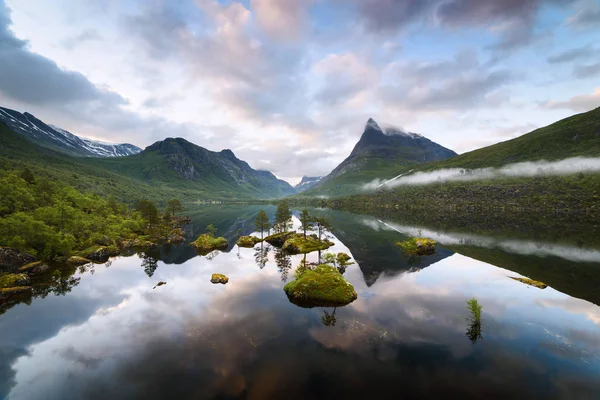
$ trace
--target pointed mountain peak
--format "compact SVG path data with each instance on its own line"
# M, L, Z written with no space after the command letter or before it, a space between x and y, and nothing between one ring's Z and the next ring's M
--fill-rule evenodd
M373 118L369 118L365 126L365 130L369 129L367 128L372 128L377 130L382 131L382 130L377 123Z

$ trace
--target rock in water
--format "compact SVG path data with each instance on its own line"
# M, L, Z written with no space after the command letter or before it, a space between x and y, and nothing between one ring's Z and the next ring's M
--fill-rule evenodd
M211 281L214 284L221 283L219 284L224 284L228 283L229 278L226 276L222 274L212 274Z
M284 290L287 295L290 302L299 306L308 308L317 307L334 307L347 305L357 299L357 294L353 286L347 281L344 278L338 269L326 264L318 265L314 270L307 269L300 273L295 280L285 285Z
M83 257L76 256L72 256L67 260L67 264L70 266L79 266L91 263L91 261Z
M167 284L167 282L160 281L162 282L158 282L153 288L153 289L157 289L156 288Z
M20 267L33 262L36 261L36 258L29 254L23 253L15 249L3 247L0 247L0 273L16 273Z
M239 247L252 248L258 243L262 241L260 238L253 236L241 236L236 243Z
M44 272L49 269L49 266L40 261L36 261L31 263L30 263L23 266L19 268L19 272L24 273L32 274L33 275L40 274Z

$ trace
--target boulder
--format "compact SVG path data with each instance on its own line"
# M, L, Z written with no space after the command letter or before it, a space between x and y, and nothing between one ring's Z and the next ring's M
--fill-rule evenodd
M292 232L282 232L267 236L264 240L265 241L273 246L281 248L289 237L293 235L295 235L295 231L290 231Z
M30 263L36 261L35 257L29 254L21 252L15 249L3 247L0 247L0 273L16 273L20 267Z
M334 245L334 243L327 240L320 240L315 236L308 236L305 238L303 234L293 234L288 236L282 247L282 249L291 254L304 254L314 252L314 251L325 250Z
M238 239L237 244L238 246L248 248L252 248L258 243L262 242L262 239L259 238L254 236L242 236Z
M196 250L200 255L205 255L215 250L225 250L228 246L228 242L225 238L221 237L216 238L208 234L202 234L193 242L191 244Z
M91 261L95 262L104 263L108 260L110 256L110 252L107 246L100 246L88 250L81 253L81 255Z
M49 269L49 266L44 263L40 261L37 261L30 263L20 267L18 271L21 273L26 273L34 275L43 273Z
M314 269L302 268L297 270L296 276L295 280L285 285L283 289L291 302L301 307L311 308L314 307L335 307L347 305L357 299L357 294L354 288L342 275L336 268L326 264L321 264Z
M172 230L171 230L167 236L168 243L176 244L181 243L185 241L185 234L182 228L176 228Z
M219 284L217 283L224 284L228 283L229 278L226 276L222 274L212 274L211 278L211 282L214 284Z
M72 256L68 258L67 263L68 265L73 267L78 266L79 266L91 263L91 261L90 260L83 257L77 256Z

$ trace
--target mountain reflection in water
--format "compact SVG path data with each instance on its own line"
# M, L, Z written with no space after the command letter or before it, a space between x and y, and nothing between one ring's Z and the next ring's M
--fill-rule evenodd
M71 276L81 280L63 295L52 294L8 307L0 319L0 399L94 399L315 398L535 398L593 399L600 396L600 310L589 288L598 273L598 264L589 259L565 259L562 254L524 253L508 246L484 245L483 241L453 242L438 234L438 254L410 261L393 245L415 229L398 223L344 213L316 210L333 216L335 246L329 251L350 253L356 261L343 275L355 286L359 298L346 307L304 309L289 303L283 289L303 255L290 256L266 244L250 249L233 247L206 257L192 256L187 245L158 249L153 253L113 259L111 266L96 265L94 275L82 269ZM261 206L198 209L189 231L197 235L211 222L224 234L232 232L252 233L252 219ZM474 296L482 306L483 341L473 332L465 302ZM543 273L540 264L548 266L547 279L526 275L551 285L543 291L508 278L527 272ZM226 285L210 284L211 273L223 273L231 279ZM563 291L558 291L552 281L563 281ZM306 259L317 262L318 253L310 253ZM169 284L153 289L161 280Z

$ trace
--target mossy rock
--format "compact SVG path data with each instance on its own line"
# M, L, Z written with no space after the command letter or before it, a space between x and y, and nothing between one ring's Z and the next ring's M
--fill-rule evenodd
M205 255L215 250L223 250L227 249L228 245L227 239L220 237L216 238L208 234L202 234L193 242L191 244L196 250L200 255Z
M281 248L289 237L296 234L294 230L290 232L282 232L267 236L264 240L266 242L276 247L277 247Z
M93 262L104 263L108 260L110 256L110 252L107 246L101 246L95 245L97 246L92 246L84 250L77 252L76 255L87 259Z
M542 282L533 280L528 278L508 277L512 279L528 285L536 287L540 289L544 289L548 287L548 285Z
M49 269L49 266L44 263L40 261L36 261L31 263L30 263L23 266L19 268L19 272L21 273L36 274L40 274L44 272Z
M403 251L405 255L414 256L420 256L431 255L435 253L435 247L436 243L434 240L426 238L409 238L408 240L396 243Z
M18 269L23 266L29 263L36 261L36 258L30 254L24 253L12 248L0 247L0 273L17 273Z
M314 252L314 251L325 250L334 245L334 243L327 240L320 240L315 236L308 236L304 239L304 235L297 233L289 236L283 245L282 249L291 254L304 254Z
M185 241L185 232L180 228L175 228L168 233L167 238L168 243L173 244L177 244L181 243Z
M211 282L214 284L224 284L228 283L229 278L226 276L222 274L212 274L211 278Z
M20 273L22 274L7 274L0 277L0 288L11 288L15 287L26 286L30 284L30 279L28 275Z
M347 305L357 299L357 294L354 288L342 275L336 268L325 264L317 266L314 270L307 269L300 273L297 279L285 285L284 290L287 295L290 302L299 306L308 308L317 307L334 307Z
M72 256L68 258L67 263L70 266L74 267L83 265L91 263L91 261L83 257L79 256Z
M4 288L0 288L0 295L5 295L7 296L16 294L20 294L32 291L32 287L28 286L15 286L17 287Z
M256 244L262 242L263 240L257 237L253 236L241 236L236 243L239 247L253 248Z

